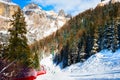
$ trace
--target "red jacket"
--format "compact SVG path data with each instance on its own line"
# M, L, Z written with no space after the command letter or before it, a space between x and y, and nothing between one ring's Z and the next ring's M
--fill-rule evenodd
M13 79L16 80L35 80L37 78L34 76L28 76L30 77L19 78Z
M46 71L40 71L32 73L29 73L34 75L32 75L20 78L13 79L16 80L35 80L37 76L41 75L46 74Z

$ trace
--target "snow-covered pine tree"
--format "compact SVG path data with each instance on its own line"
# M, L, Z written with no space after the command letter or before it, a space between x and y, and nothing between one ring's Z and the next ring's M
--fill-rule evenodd
M117 20L117 24L116 22L117 26L118 36L118 42L119 40L118 45L119 49L120 47L120 16Z
M104 34L102 45L104 45L100 47L103 47L100 49L109 49L110 51L110 46L112 42L113 37L112 33L113 35L113 26L109 25L111 24L106 23L104 28L104 32L103 36Z
M102 26L99 26L98 31L98 37L99 35L98 40L98 47L99 45L98 51L101 51L103 48L103 43L102 45L104 38L104 26L100 25Z
M19 7L17 12L15 12L15 13L12 17L13 19L11 21L12 28L9 29L10 34L9 45L8 44L9 51L9 55L8 55L10 60L12 61L16 61L16 63L23 66L28 66L26 67L30 66L34 66L32 65L33 61L33 56L31 52L30 53L30 49L27 43L27 39L25 35L26 35L27 31L26 28L26 24L25 19L22 12L20 8Z
M84 62L86 60L86 56L87 54L85 52L86 46L86 42L84 40L84 36L80 39L82 39L81 42L81 44L79 46L80 50L78 54L78 58L79 57L81 62Z
M116 21L112 20L107 24L105 26L104 36L103 39L103 44L102 42L103 48L101 49L105 49L112 50L112 52L115 52L116 48L117 50L119 45L117 44L119 43L118 36L118 28L115 24L115 22Z
M95 32L94 35L94 41L93 46L91 51L91 55L92 55L98 52L99 47L98 42L98 31L97 30L98 30L97 28Z
M112 47L112 51L114 52L118 49L119 45L118 34L118 29L117 25L118 27L117 22L116 24L114 20L113 22L114 28L114 39Z
M86 58L85 47L83 44L80 52L80 61L83 62L87 59Z

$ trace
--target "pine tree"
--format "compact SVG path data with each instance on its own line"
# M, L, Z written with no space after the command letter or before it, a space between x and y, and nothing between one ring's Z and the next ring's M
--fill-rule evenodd
M80 52L82 47L83 41L82 37L79 41L78 46L78 53L77 58L77 62L80 62Z
M99 46L97 42L98 42L98 31L97 30L98 30L97 28L95 32L94 35L94 41L93 46L91 51L91 55L92 55L98 52L98 50Z
M118 45L119 49L120 47L120 19L118 19L117 22L117 27L118 31L117 29L118 35L118 42L119 40Z
M106 25L104 33L103 44L102 42L103 48L104 49L112 50L112 52L115 52L116 48L117 50L119 46L118 44L119 42L118 38L119 40L118 31L118 27L116 26L114 21L112 19L111 22L107 24Z
M13 28L9 29L10 35L9 44L8 48L9 46L9 59L12 61L16 60L18 64L22 65L23 66L33 66L31 65L33 61L32 62L33 58L32 60L32 55L30 51L30 49L27 43L27 39L25 35L26 35L27 31L26 28L26 24L25 19L22 12L20 8L19 7L17 12L15 12L15 14L11 17L14 18L10 21L12 26L12 27Z
M113 21L114 31L114 35L113 33L114 37L113 40L112 51L114 52L118 49L119 45L119 41L118 32L118 26L117 28L118 25L114 22Z

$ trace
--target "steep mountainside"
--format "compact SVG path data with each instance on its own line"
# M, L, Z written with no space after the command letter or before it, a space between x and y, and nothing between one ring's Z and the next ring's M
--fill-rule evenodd
M64 23L66 23L70 17L69 17L66 15L65 15L64 11L63 11L59 13L58 14L52 11L45 11L41 9L38 5L31 3L24 7L23 11L27 24L27 29L28 31L27 36L29 43L31 43L35 42L35 41L43 38L51 34L64 25ZM11 27L9 21L16 10L17 10L18 6L18 4L17 6L14 2L13 4L10 0L0 0L0 22L1 26L0 27L0 31L1 35L6 35L9 33L5 32Z
M54 32L58 29L60 29L63 25L69 18L66 17L64 11L63 13L59 12L58 14L52 11L45 11L41 9L38 5L31 3L33 4L30 4L25 7L24 8L23 10L25 15L27 24L28 26L27 25L28 32L27 37L28 35L29 41L34 42L32 41L37 40L42 39L42 38L47 36Z
M5 1L7 0L0 0L0 21L1 27L0 25L0 30L5 30L9 28L10 28L10 26L8 22L9 20L17 9L18 7L18 5L14 3L10 2L8 1L10 0Z
M56 34L51 35L37 42L32 45L31 46L34 52L36 49L40 49L42 55L42 50L45 50L54 55L55 53L55 58L54 60L57 64L61 62L63 62L63 68L74 63L79 62L83 62L87 59L92 55L104 49L107 49L113 51L111 52L115 52L118 48L120 48L120 9L120 2L114 3L109 2L109 3L103 6L98 6L94 9L90 9L70 19L61 29L56 32Z

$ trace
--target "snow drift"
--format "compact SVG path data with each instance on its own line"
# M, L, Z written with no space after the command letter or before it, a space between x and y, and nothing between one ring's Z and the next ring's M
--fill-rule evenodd
M85 62L79 67L79 70L78 68L74 69L71 69L72 73L69 75L72 77L76 77L82 79L82 78L89 79L93 78L94 79L116 79L118 80L120 77L120 50L118 50L114 53L113 53L110 51L106 50L102 50L102 51L92 56Z
M52 56L51 58L49 57L43 60L42 59L42 63L44 63L44 65L49 66L49 70L47 74L42 76L40 76L35 80L120 80L120 49L118 50L114 53L111 53L113 52L107 50L103 50L100 52L90 57L86 62L82 63L78 63L70 66L62 70L61 71L60 67L54 65L52 61Z

